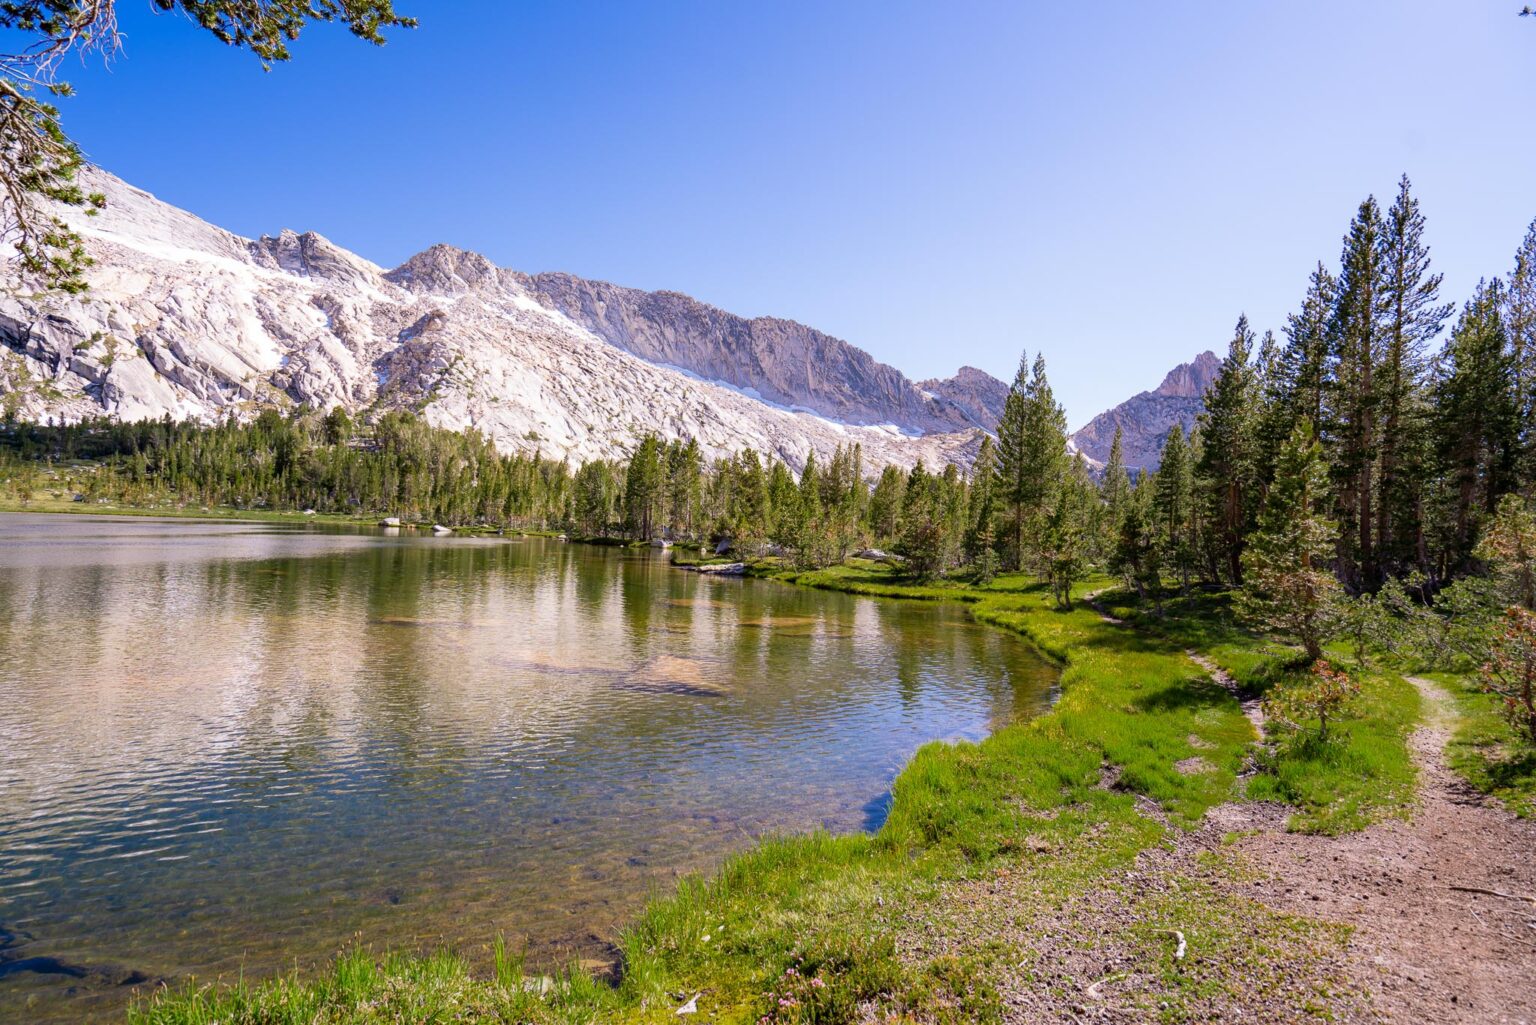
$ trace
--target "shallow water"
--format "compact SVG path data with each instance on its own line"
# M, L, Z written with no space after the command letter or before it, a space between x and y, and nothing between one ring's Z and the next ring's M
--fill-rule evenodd
M499 932L541 959L601 955L618 926L657 888L683 872L705 868L766 832L876 828L892 776L923 741L974 737L1045 707L1056 672L1021 642L969 622L959 607L890 602L675 571L662 555L534 540L446 538L274 524L0 515L0 1022L117 1021L132 989L122 980L253 975L320 962L360 934L377 947L453 946L479 956Z

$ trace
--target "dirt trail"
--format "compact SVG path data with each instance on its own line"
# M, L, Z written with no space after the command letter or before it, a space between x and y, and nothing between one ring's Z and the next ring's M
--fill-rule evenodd
M1148 906L1196 881L1227 895L1235 908L1250 900L1274 912L1350 928L1344 943L1263 947L1243 965L1208 964L1201 969L1213 983L1209 1000L1185 1010L1208 1022L1312 1022L1318 1020L1311 994L1319 997L1334 1021L1367 1025L1536 1025L1536 821L1518 819L1496 802L1474 791L1447 767L1444 750L1456 723L1451 696L1431 680L1409 677L1424 699L1425 719L1409 741L1420 774L1413 814L1337 838L1286 832L1290 809L1276 804L1232 802L1213 809L1197 830L1169 832L1170 844L1143 851L1124 886L1095 889L1046 916L1017 923L1018 942L1032 945L1042 932L1078 940L1042 958L1003 987L1008 1022L1155 1022L1166 1016L1157 981L1138 959L1130 934ZM1212 871L1202 855L1226 856L1235 850L1246 872ZM1189 657L1220 684L1238 692L1232 677L1195 651ZM1245 700L1243 710L1263 736L1262 706ZM1107 622L1120 623L1089 595L1088 602ZM1145 801L1143 813L1161 819L1156 807ZM995 900L1009 900L1006 886Z
M1420 772L1415 807L1408 821L1393 820L1339 838L1286 832L1290 809L1276 804L1233 802L1214 808L1197 830L1169 832L1170 844L1143 851L1123 885L1092 890L1046 916L1024 916L1000 932L1029 948L1042 937L1074 937L1002 984L1006 1020L1011 1023L1153 1023L1170 1013L1157 977L1135 951L1134 927L1158 901L1193 884L1209 886L1238 909L1252 902L1278 914L1349 927L1347 939L1268 945L1258 918L1251 949L1230 964L1208 962L1198 970L1212 983L1205 998L1184 1006L1184 1014L1207 1022L1316 1022L1324 1006L1331 1020L1359 1025L1473 1025L1536 1025L1536 900L1536 836L1536 821L1520 820L1464 783L1447 768L1444 751L1455 723L1451 696L1431 680L1408 678L1423 696L1426 715L1409 743ZM1190 659L1236 693L1236 684L1214 662L1192 651ZM990 899L969 893L973 908L1019 900L1004 885ZM1224 863L1234 850L1246 871L1212 870L1211 854ZM1245 700L1243 711L1263 736L1262 706ZM1089 602L1109 623L1118 621L1089 595ZM1142 813L1163 818L1150 801Z
M1410 740L1420 771L1417 805L1410 821L1387 822L1338 838L1285 833L1276 808L1229 806L1252 823L1230 827L1254 829L1237 847L1270 876L1247 893L1276 909L1344 923L1352 927L1345 972L1371 997L1372 1011L1365 1019L1396 1023L1476 1023L1480 1025L1536 1025L1536 904L1521 897L1536 894L1536 823L1519 819L1467 787L1445 765L1444 752L1454 721L1448 693L1431 681L1409 677L1425 699L1426 719ZM1469 892L1454 887L1495 891L1509 896Z

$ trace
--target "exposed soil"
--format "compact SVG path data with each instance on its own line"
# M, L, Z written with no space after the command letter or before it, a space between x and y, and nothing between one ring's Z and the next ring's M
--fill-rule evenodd
M1215 808L1197 830L1170 829L1170 843L1143 851L1132 870L1109 885L1096 887L1050 912L1021 921L1013 940L1030 954L1002 984L1006 1023L1114 1023L1118 1025L1171 1022L1231 1023L1376 1022L1367 990L1353 980L1345 928L1276 911L1258 894L1257 875L1238 866L1228 840L1232 830L1250 827L1249 812L1260 806L1229 804ZM1162 819L1157 805L1141 800L1141 814ZM1263 809L1280 829L1284 827L1281 809Z
M1283 821L1257 823L1257 832L1239 842L1238 849L1271 874L1254 895L1275 908L1346 923L1355 929L1349 945L1348 975L1371 994L1378 1020L1397 1023L1460 1023L1536 1025L1536 823L1517 818L1469 788L1445 766L1443 752L1451 731L1450 697L1432 681L1410 678L1423 695L1428 715L1410 742L1420 769L1418 804L1410 821L1384 823L1341 838L1284 834ZM1470 892L1455 887L1495 891L1509 896Z

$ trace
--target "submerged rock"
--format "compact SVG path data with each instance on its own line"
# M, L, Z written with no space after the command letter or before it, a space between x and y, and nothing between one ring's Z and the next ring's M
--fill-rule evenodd
M746 569L745 563L739 562L729 563L693 565L679 567L695 572L705 574L732 576L740 576L745 575Z

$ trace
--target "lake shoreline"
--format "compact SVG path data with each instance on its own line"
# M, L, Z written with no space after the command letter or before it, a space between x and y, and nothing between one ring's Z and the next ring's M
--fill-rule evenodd
M324 585L325 593L348 595L345 607L356 612L341 619L369 635L357 643L375 650L382 666L393 648L437 647L443 655L476 644L498 645L501 660L537 671L546 666L563 673L580 665L622 666L622 676L595 680L598 695L611 693L657 728L674 717L685 723L698 713L725 728L746 708L782 709L773 716L812 727L809 733L782 736L783 743L747 742L725 761L711 754L708 766L755 765L787 785L761 792L758 808L735 799L755 790L732 781L748 779L733 768L680 802L675 834L694 849L679 858L675 839L631 849L635 863L674 864L691 871L717 865L714 853L728 854L743 847L731 821L740 821L753 836L805 831L823 822L840 832L870 827L863 806L871 796L885 793L892 777L920 742L937 736L985 736L1011 708L1026 716L1043 706L1057 675L1029 650L964 621L958 611L935 618L926 610L881 609L838 596L822 598L761 582L714 587L670 571L664 555L651 550L623 552L543 541L522 545L467 542L456 545L427 537L384 538L377 529L322 526L132 517L61 517L30 511L0 518L7 540L4 595L31 595L32 606L14 606L9 626L21 657L20 697L42 679L32 668L38 658L25 652L70 651L68 645L84 643L84 663L65 657L54 662L60 681L164 679L177 685L172 694L198 695L204 686L190 683L195 676L215 691L254 634L262 607L278 612L281 634L264 635L249 654L258 658L284 635L319 635L330 621L312 584ZM222 894L205 886L207 872L195 871L186 890L170 888L183 874L157 868L154 878L169 881L144 888L141 904L149 924L136 943L95 946L88 940L111 926L110 917L63 910L32 919L15 954L59 956L60 963L107 964L126 958L155 978L228 978L220 950L239 952L240 930L220 928L208 934L210 956L179 957L186 939L156 938L156 906L172 924L183 893L222 902ZM183 600L180 629L160 630L153 600L134 613L133 625L163 638L158 654L142 656L129 674L82 671L80 665L108 669L123 664L113 658L101 663L88 634L70 633L68 617L41 614L42 607L66 608L87 623L111 622L97 617L119 606L99 603L133 586L135 572L159 589L161 579L176 581ZM569 581L581 566L591 566L603 585L565 591L580 600L588 628L546 632L544 636L592 637L599 607L620 639L617 643L586 641L579 652L537 654L527 641L541 632L511 627L511 632L484 630L493 623L545 622L550 615L531 615L536 594L522 568L546 564L551 574ZM488 966L480 944L502 926L515 936L528 932L544 964L561 964L568 955L604 959L611 952L562 919L536 911L550 904L539 896L524 914L521 895L498 916L466 919L465 928L441 934L473 954L477 973ZM414 918L405 908L391 916L404 926L354 930L321 936L318 944L299 931L280 943L291 944L292 956L270 957L274 943L253 935L249 959L258 976L296 962L316 971L353 934L372 941L375 949L401 946L410 920L420 920L423 937L436 932L433 921L451 913L452 902ZM606 938L637 911L646 893L625 880L648 870L609 869L604 858L602 873L587 876L570 899L574 908L589 895L602 904L590 928ZM520 596L514 605L449 608L425 592L418 598L413 581L440 578L442 569L458 566L473 571L490 592ZM826 746L816 736L839 736L862 721L898 727L877 732L906 739L868 743L851 736L849 745L824 750L820 768L807 762L806 785L797 782L805 752ZM228 570L206 575L186 558L164 579L148 567L158 564L153 538L184 539L177 548L228 564ZM786 689L802 694L794 718L751 669L766 657L785 666ZM41 755L66 743L71 734L29 729L32 717L22 713L18 722L26 751ZM366 893L366 906L413 902L411 891ZM459 860L450 849L466 838L443 833L443 879ZM683 698L719 696L711 683L729 684L735 695L719 707ZM197 637L217 637L218 654L206 661L198 656ZM198 610L199 589L215 585L211 620ZM35 987L24 974L12 974L7 1000ZM254 911L267 893L281 894L285 886L261 884L249 893ZM697 654L704 677L692 677L691 661L660 657L669 647L678 655ZM620 834L646 832L615 818L605 827L594 817L597 827ZM706 838L715 815L729 816L714 831L724 837L724 846ZM848 678L837 690L823 690L827 672ZM100 576L86 570L96 561L123 568ZM12 801L25 814L31 791L20 788ZM676 759L695 746L685 735L683 746L665 745ZM194 669L186 675L163 663L168 659L182 660ZM503 872L501 876L520 893L524 875ZM97 597L74 587L98 587L97 579L110 585ZM674 873L659 871L657 885L670 889ZM873 668L879 675L848 674L854 666ZM341 563L355 561L361 567L343 577ZM344 672L341 685L348 692L357 684ZM606 607L591 604L591 596L608 595ZM229 893L247 884L232 874ZM12 918L32 907L24 896ZM409 822L411 813L402 806L395 820ZM653 694L679 695L656 702L642 696ZM614 657L626 651L636 654L637 662ZM294 552L299 564L283 562L285 552ZM496 876L488 870L480 876L496 887ZM611 885L618 896L603 898L600 892ZM736 636L716 653L718 639ZM29 848L17 846L10 852L21 858ZM689 817L695 805L710 814ZM227 854L208 862L231 864ZM352 751L345 733L336 741ZM619 814L611 805L602 805L608 816ZM948 691L963 689L957 704ZM890 654L910 646L900 660ZM801 659L813 655L820 669ZM432 949L409 943L401 949ZM699 743L718 746L718 741L702 738ZM183 855L185 849L154 852ZM55 592L37 590L49 583ZM402 662L397 674L410 672Z
M912 588L873 567L856 567L825 576L757 571L785 583L868 596L964 601L974 621L1014 634L1064 668L1057 704L1036 719L999 729L977 744L925 744L893 780L891 811L877 833L848 835L813 834L764 841L729 859L713 874L684 880L676 894L651 903L617 941L623 967L616 985L595 983L577 966L559 975L537 1002L518 1001L519 1011L536 1021L567 1021L594 1015L601 1020L676 1020L672 992L709 992L701 1003L724 1018L756 1019L766 991L794 964L807 965L806 936L837 947L817 952L824 985L860 1002L886 995L911 1008L915 1001L971 1001L986 992L983 966L973 965L941 984L905 961L892 943L897 917L922 916L933 901L925 892L942 879L963 880L990 866L1033 856L1016 841L1017 813L998 815L1023 801L1038 829L1059 831L1058 852L1078 846L1085 835L1111 829L1120 839L1119 864L1161 837L1163 829L1135 814L1130 795L1099 789L1100 764L1151 725L1165 744L1183 747L1195 727L1187 713L1136 717L1119 710L1143 687L1093 653L1109 626L1088 608L1057 612L1037 584L1019 577L1003 578L988 589L964 587ZM1167 689L1194 688L1206 716L1220 723L1206 757L1217 769L1208 777L1188 779L1165 765L1149 790L1177 818L1192 819L1227 795L1252 734L1235 700L1201 687L1205 675L1182 655L1153 642L1140 656L1138 676L1151 664ZM313 994L326 985L323 977L294 978L243 994L216 989L203 994L228 1012L264 1006L284 987ZM507 998L507 979L477 979L464 969L454 999L466 1007ZM188 997L166 996L142 1008L132 1021L178 1023ZM1098 811L1064 816L1060 810L1086 802ZM1040 773L1067 784L1039 788ZM375 1021L359 1007L347 1021ZM775 907L772 923L762 921L762 907ZM416 971L399 961L392 971Z

